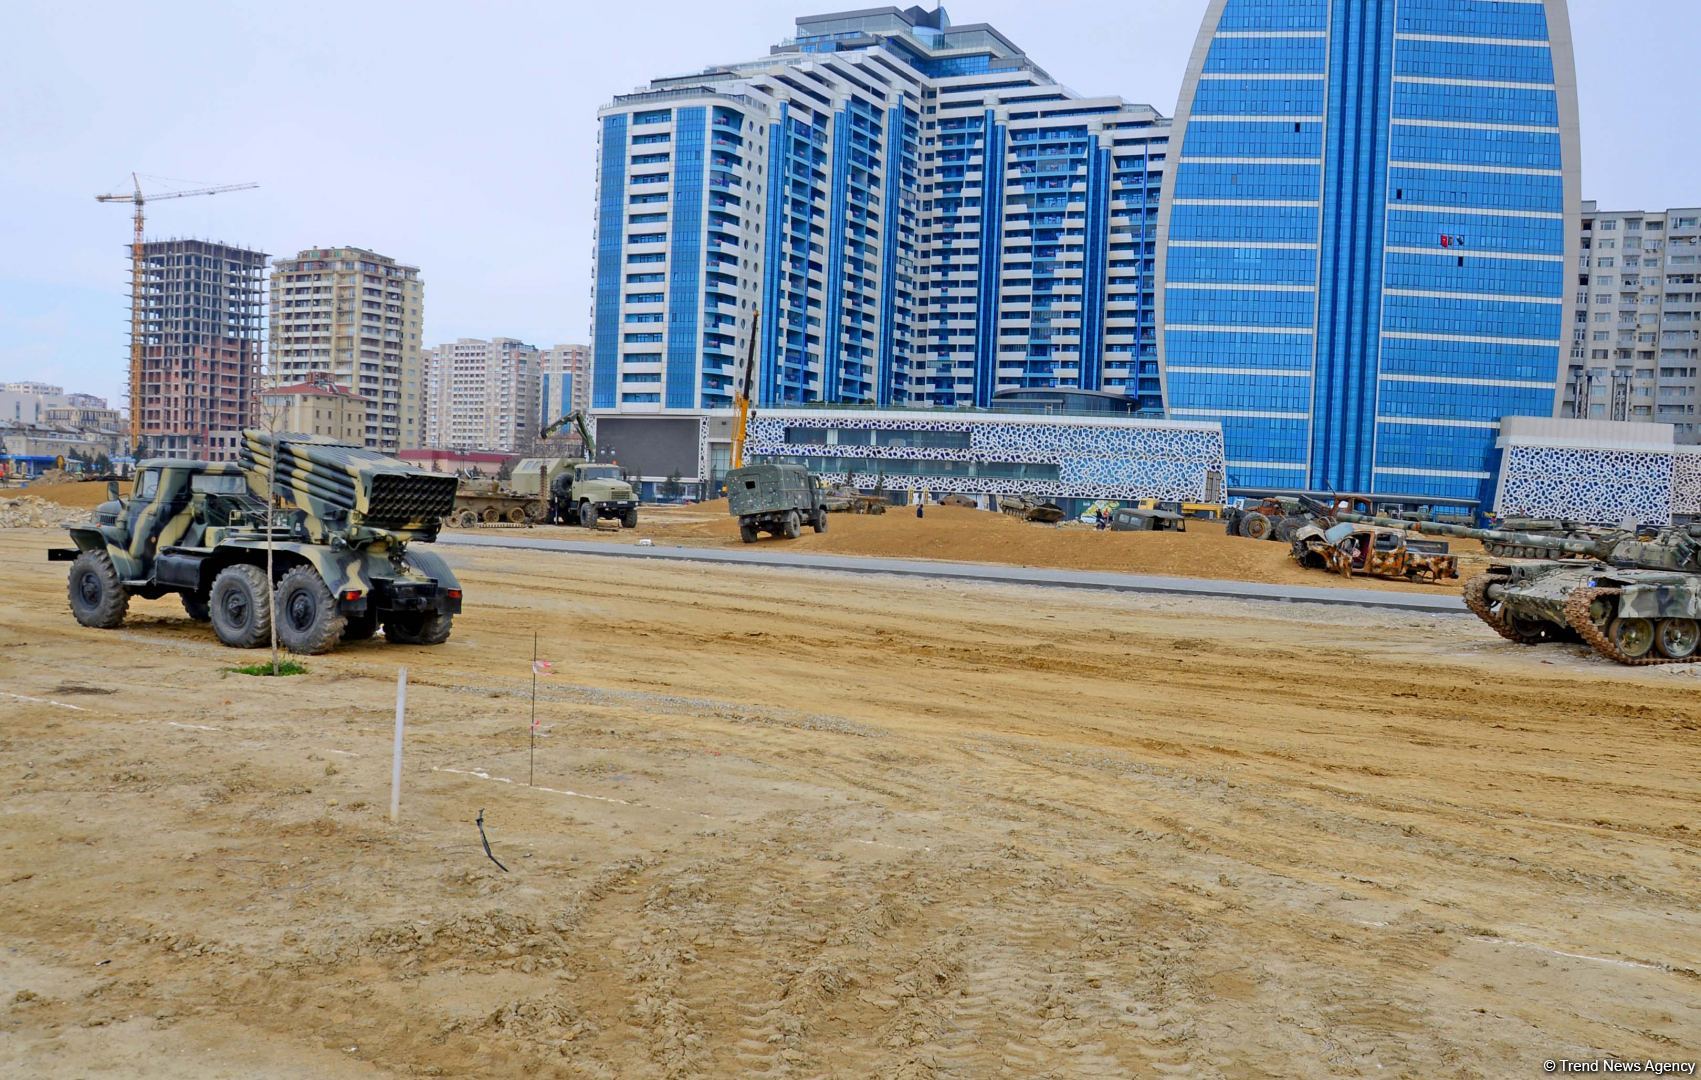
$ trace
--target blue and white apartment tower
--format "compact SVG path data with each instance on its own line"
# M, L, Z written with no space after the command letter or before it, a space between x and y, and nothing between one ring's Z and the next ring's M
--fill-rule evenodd
M1243 489L1352 491L1478 500L1491 498L1495 438L1503 416L1553 416L1562 355L1575 333L1568 268L1576 266L1579 202L1575 79L1565 0L1210 0L1180 97L1171 144L1178 146L1160 214L1157 280L1167 414L1179 420L1220 420L1225 430L1228 485Z
M1161 409L1154 282L1159 197L1169 126L1152 108L1111 97L1082 97L1061 86L991 25L953 25L943 9L881 7L798 19L794 35L758 59L656 81L601 108L595 252L593 410L604 416L706 417L729 410L759 306L755 399L759 405L986 406L1002 388L1081 388L1133 397L1155 414Z

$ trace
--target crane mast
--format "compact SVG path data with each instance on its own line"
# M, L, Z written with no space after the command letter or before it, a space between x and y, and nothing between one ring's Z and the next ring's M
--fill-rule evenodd
M754 309L743 377L734 399L735 416L731 454L731 468L743 468L743 456L751 407L750 394L754 379L756 346L760 321L760 307Z
M132 173L133 192L96 195L96 200L105 203L131 203L134 207L133 221L132 264L132 301L130 375L130 420L132 451L139 449L141 434L143 347L142 322L144 218L144 204L149 201L204 195L257 188L258 183L242 183L221 185L149 195L144 194L137 173Z

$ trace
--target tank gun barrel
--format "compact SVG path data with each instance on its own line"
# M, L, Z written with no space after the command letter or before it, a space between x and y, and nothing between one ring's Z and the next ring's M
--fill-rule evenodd
M1340 520L1400 529L1425 535L1449 536L1491 541L1541 549L1545 551L1597 558L1606 558L1613 547L1613 541L1596 541L1565 538L1552 535L1477 528L1435 521L1417 521L1343 511L1334 515Z

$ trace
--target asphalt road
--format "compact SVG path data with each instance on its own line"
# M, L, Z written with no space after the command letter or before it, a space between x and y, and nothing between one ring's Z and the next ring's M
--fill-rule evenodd
M453 546L505 548L608 557L715 563L725 565L763 566L844 573L884 574L994 583L1189 595L1275 602L1302 602L1441 613L1466 613L1460 596L1344 588L1298 586L1228 580L1010 566L993 564L851 556L803 555L776 550L768 544L752 550L669 546L650 546L538 538L501 532L485 534L445 531L436 542Z

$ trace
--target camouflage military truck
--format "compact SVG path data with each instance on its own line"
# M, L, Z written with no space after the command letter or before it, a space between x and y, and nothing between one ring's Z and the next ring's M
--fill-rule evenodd
M792 540L799 536L803 525L808 524L817 534L827 530L827 512L823 491L817 479L802 465L774 463L752 465L730 471L725 478L730 514L738 518L741 538L746 543L756 542L760 531Z
M221 643L241 649L269 643L274 596L278 640L293 653L324 653L342 641L372 637L381 626L391 643L435 645L446 641L462 601L461 586L440 557L415 545L435 540L441 517L454 507L456 478L418 469L364 448L339 444L320 437L247 431L238 464L157 458L139 464L129 499L119 498L116 482L91 521L67 526L75 547L49 550L50 560L71 562L67 594L73 615L85 626L111 629L123 624L131 596L154 598L177 594L191 618L210 622ZM275 466L274 505L267 507L268 470ZM267 576L269 538L272 573Z

